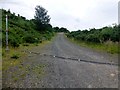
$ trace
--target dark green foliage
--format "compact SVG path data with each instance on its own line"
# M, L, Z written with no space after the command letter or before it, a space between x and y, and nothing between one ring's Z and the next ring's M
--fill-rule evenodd
M27 43L23 43L23 46L29 46L29 44Z
M88 36L87 34L86 41L91 42L99 43L100 41L98 36L93 34L89 34Z
M54 27L54 31L57 32L59 31L59 27Z
M6 24L6 20L5 22L6 13L8 16L8 28L9 32L8 33L9 45L13 47L19 47L20 44L29 43L42 43L43 40L50 40L54 35L52 27L50 24L43 25L44 29L47 29L44 31L40 31L36 30L36 25L35 21L37 20L34 19L28 20L24 17L19 15L17 17L14 12L13 15L10 11L10 10L7 11L3 9L1 9L2 11L2 46L5 47L6 43L6 35L5 37L6 33L5 30Z
M58 28L60 27L54 27L54 31L56 32L60 32L69 33L69 29L68 31L67 28L62 28L64 27Z
M40 6L36 6L35 9L36 10L35 13L35 19L38 23L43 24L49 24L50 18L49 14L48 16L47 13L48 11L44 8Z
M111 35L111 39L113 42L117 42L115 41L119 42L120 40L120 25L116 26L114 26L113 29L113 35Z
M110 26L109 28L106 28L101 31L100 34L103 41L107 41L110 40L113 34L113 30Z
M30 34L28 34L24 36L23 39L25 43L35 43L35 38Z
M50 16L48 15L47 14L48 11L44 8L40 6L36 6L35 9L35 14L34 18L35 16L36 29L39 31L43 31L48 30L46 28L48 25L50 21Z
M18 54L14 54L10 57L13 59L18 59L19 57L19 55Z
M2 44L3 48L6 44L5 38L6 39L4 34L2 34Z
M15 47L19 47L19 43L18 42L15 38L12 38L8 41L10 41L10 45L15 48Z
M77 31L69 32L71 33L67 34L67 37L76 39L77 40L89 42L98 43L103 43L107 41L118 42L120 41L120 25L116 25L112 27L104 27L100 29L95 29L95 28L88 30L90 31L86 30L80 31L82 30Z

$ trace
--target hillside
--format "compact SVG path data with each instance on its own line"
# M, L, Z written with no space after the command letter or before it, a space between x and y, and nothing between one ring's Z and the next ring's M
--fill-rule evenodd
M32 43L40 43L45 40L50 40L53 35L54 37L53 29L52 31L52 26L49 25L47 29L48 30L46 30L42 32L41 32L37 30L36 31L36 26L34 22L35 21L34 19L28 20L24 17L19 15L20 14L16 15L14 14L16 13L11 13L10 10L6 11L7 10L2 9L2 44L4 48L5 44L5 30L6 24L5 26L6 20L5 22L6 13L8 16L8 22L9 38L9 46L16 47L17 47L21 44Z
M110 27L107 26L99 29L92 28L94 29L86 30L81 30L70 32L71 33L67 34L67 37L73 40L74 41L75 41L81 45L90 47L98 49L103 50L105 51L113 54L114 53L120 53L118 45L120 41L120 35L119 37L120 33L120 25L116 25L112 26L108 26Z

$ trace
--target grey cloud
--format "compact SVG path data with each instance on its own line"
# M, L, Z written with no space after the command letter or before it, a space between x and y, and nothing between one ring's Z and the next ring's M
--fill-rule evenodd
M70 30L76 30L81 29L81 30L85 29L94 28L92 27L98 28L109 25L112 25L112 23L116 23L118 22L117 18L118 18L117 14L118 15L117 11L118 9L117 4L118 6L118 0L95 0L99 2L94 6L90 5L88 9L85 9L87 11L83 11L86 6L79 7L79 3L78 5L76 1L75 3L77 4L77 8L75 4L70 2L72 5L67 4L67 2L63 0L62 1L58 0L58 1L53 0L49 1L45 0L40 0L41 1L42 2L36 3L39 1L39 0L37 0L37 2L33 1L30 0L28 3L22 3L25 1L21 0L14 0L8 1L10 0L6 0L1 2L0 1L0 6L1 6L6 9L10 8L12 12L18 13L28 18L29 19L34 18L34 9L35 5L40 5L47 9L49 14L51 18L51 24L54 26L66 27L67 28ZM86 4L87 5L89 4L89 0ZM70 1L74 2L72 0ZM83 1L81 0L80 0L81 2ZM74 10L75 8L75 12Z

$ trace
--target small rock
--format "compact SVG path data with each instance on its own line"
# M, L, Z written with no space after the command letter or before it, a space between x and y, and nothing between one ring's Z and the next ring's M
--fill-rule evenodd
M37 86L37 83L34 84Z
M80 61L80 59L77 60Z
M112 73L113 74L109 74L113 77L116 75Z
M89 84L88 88L92 88L91 84L90 86Z
M23 63L20 64L23 66Z

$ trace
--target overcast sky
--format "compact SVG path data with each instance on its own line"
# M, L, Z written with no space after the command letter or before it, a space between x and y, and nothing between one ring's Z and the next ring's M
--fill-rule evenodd
M27 17L25 18L30 19L34 18L35 13L35 9L34 9L36 5L40 5L46 9L47 11L48 9L48 15L50 15L51 19L50 23L54 26L64 27L71 31L82 29L81 30L85 29L94 28L99 28L105 26L111 25L114 23L118 23L118 1L120 0L0 0L0 8L3 8L7 10L10 9L12 13L13 12L16 12L14 13L19 14L22 16Z

